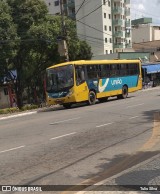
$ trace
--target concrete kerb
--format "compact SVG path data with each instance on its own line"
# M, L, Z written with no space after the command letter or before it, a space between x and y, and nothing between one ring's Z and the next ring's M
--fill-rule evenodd
M21 112L6 114L4 114L0 115L0 120L4 120L12 118L20 117L34 114L44 112L48 112L53 111L59 109L60 109L60 105L55 105L53 106L40 108L32 110L29 110Z

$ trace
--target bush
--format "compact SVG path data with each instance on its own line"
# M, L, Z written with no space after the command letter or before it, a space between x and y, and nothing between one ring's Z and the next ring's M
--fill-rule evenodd
M35 109L39 108L38 107L38 105L26 105L24 106L20 109L17 107L10 108L0 109L0 114L6 114L18 112L23 111Z
M19 112L19 109L16 107L12 108L0 109L0 114L7 114L12 113Z
M30 110L38 108L38 105L26 105L21 108L22 111Z

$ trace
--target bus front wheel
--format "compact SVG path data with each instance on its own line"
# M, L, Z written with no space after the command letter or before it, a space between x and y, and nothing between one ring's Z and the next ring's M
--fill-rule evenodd
M90 91L89 93L88 104L90 105L94 105L96 102L96 93L94 91Z

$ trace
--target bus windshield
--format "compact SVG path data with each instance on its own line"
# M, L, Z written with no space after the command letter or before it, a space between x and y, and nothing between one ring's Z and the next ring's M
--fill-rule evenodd
M56 92L63 91L65 89L73 87L74 83L74 76L73 65L65 65L67 66L63 66L50 69L47 70L47 92Z

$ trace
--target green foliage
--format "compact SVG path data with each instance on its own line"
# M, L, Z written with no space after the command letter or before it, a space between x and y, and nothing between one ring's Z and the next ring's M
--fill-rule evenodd
M49 66L60 62L61 58L58 52L58 48L57 37L62 34L61 31L61 17L48 15L47 6L43 0L8 0L4 1L0 0L0 45L0 77L2 77L8 70L13 69L17 69L17 82L12 81L16 93L17 99L17 104L20 109L23 106L22 97L24 89L27 88L34 94L38 86L40 92L36 94L40 98L41 98L40 94L42 94L43 86L43 78L45 69ZM90 47L84 41L80 41L77 36L76 29L76 22L70 19L65 18L67 40L70 60L90 59L92 55ZM34 95L32 98L36 98Z
M19 109L16 107L14 107L12 108L0 109L0 114L6 114L19 112Z
M17 107L10 108L0 109L0 114L5 114L18 113L18 112L30 110L39 108L38 105L26 105L24 106L20 109Z
M1 74L2 72L2 68L3 70L7 68L8 60L16 55L16 46L18 42L18 39L16 31L16 27L12 20L10 7L8 5L5 1L0 1L0 60Z
M25 111L35 109L39 108L38 107L38 105L26 105L22 107L21 110L21 111Z

